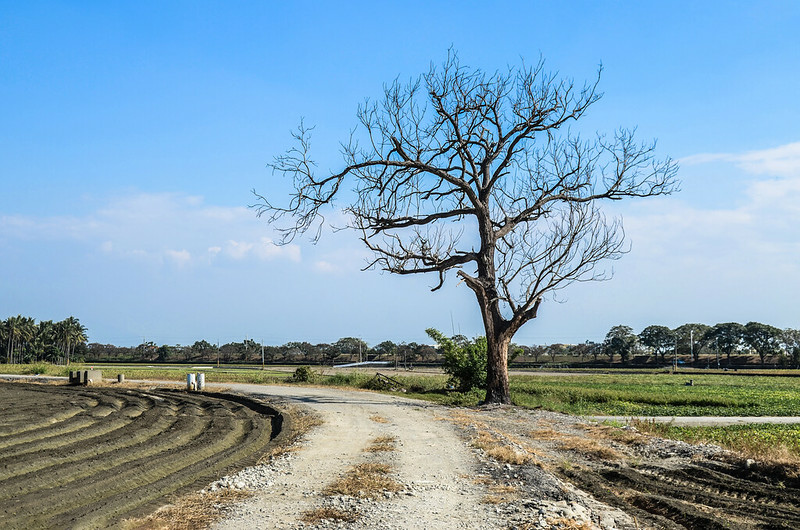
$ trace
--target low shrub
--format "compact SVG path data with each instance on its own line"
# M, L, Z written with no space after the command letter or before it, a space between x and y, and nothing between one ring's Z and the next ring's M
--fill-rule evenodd
M443 355L443 361L442 368L450 377L449 385L461 392L467 392L475 388L486 388L487 374L487 342L484 336L471 341L463 337L448 338L436 329L430 328L425 331L437 344Z
M317 375L310 366L299 366L295 371L293 377L293 381L297 382L310 383L315 381Z
M22 374L31 375L47 374L54 367L47 363L35 363L33 364L24 365L20 373Z

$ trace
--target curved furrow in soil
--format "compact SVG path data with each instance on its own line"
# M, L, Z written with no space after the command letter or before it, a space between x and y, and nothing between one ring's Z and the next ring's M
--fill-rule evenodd
M138 422L146 420L154 414L163 413L174 415L177 407L173 406L172 412L154 406L156 401L138 399L124 404L112 420L97 422L96 417L88 416L76 420L76 427L65 432L55 432L43 433L40 438L28 439L30 435L25 435L24 440L10 445L4 449L0 461L0 468L7 462L16 461L31 453L52 450L60 450L67 453L70 449L69 445L89 444L108 437L121 436L126 436L125 431Z
M95 503L62 514L50 521L52 527L70 526L80 521L91 521L99 527L108 526L119 520L121 514L131 514L137 506L140 513L144 514L164 503L164 497L182 490L194 489L204 486L214 477L223 476L237 467L255 464L263 454L264 448L272 438L269 422L263 425L259 422L251 428L250 435L240 442L217 454L214 458L196 462L180 471L178 475L167 476L151 484L151 488L143 494L133 491L126 491L112 497L104 499L103 503Z
M103 467L102 471L93 473L90 482L85 483L69 482L67 487L58 488L57 491L47 491L49 517L76 509L76 499L82 499L83 505L106 502L109 498L127 491L154 483L179 472L192 463L209 458L242 440L249 430L250 425L245 426L235 412L223 406L213 405L208 408L213 410L215 414L208 428L184 446L149 457L141 458L110 469ZM11 511L28 526L38 526L42 519L38 494L21 498L10 499L7 503L7 509Z
M52 468L66 466L86 460L97 461L100 457L116 451L129 451L135 446L156 441L161 434L169 430L179 421L174 410L163 407L153 408L144 411L138 416L132 416L133 421L121 423L119 427L103 434L92 437L66 440L60 445L48 444L43 448L31 443L26 452L20 452L0 458L0 483L7 478L19 476L28 473L49 472L59 472ZM62 456L56 461L52 457L55 448Z
M22 435L8 440L4 440L5 443L0 442L0 448L4 453L12 448L22 444L31 443L36 443L41 440L52 439L58 439L58 437L81 431L93 425L97 421L93 418L84 414L85 410L63 421L59 421L50 426L37 428L35 431L27 431Z
M35 494L40 491L69 487L70 483L80 481L96 475L98 469L109 470L122 469L144 459L155 457L163 453L177 454L208 428L212 420L206 417L201 421L188 414L179 417L172 425L155 437L130 447L112 451L89 463L79 466L60 463L61 453L53 450L47 458L55 462L46 473L32 472L21 475L0 483L0 500L29 493ZM5 486L7 482L13 484L13 488ZM198 408L193 403L191 408Z
M54 417L58 418L55 422L50 421L35 428L29 429L0 441L0 447L5 453L18 445L30 442L37 443L41 440L60 437L67 434L96 428L97 419L107 416L120 409L124 402L120 399L115 399L101 394L90 402L78 413L65 418L59 418L57 414L49 417ZM45 414L49 411L41 411ZM12 410L10 414L15 414Z
M22 408L16 407L12 404L5 403L5 406L8 411L12 411L16 418L8 418L0 429L0 448L7 446L7 440L19 436L24 433L44 428L51 427L55 424L68 421L72 418L86 410L86 408L72 403L69 408L64 408L63 403L58 403L48 404L47 409L51 410L54 408L60 409L58 412L38 420L36 419L41 413L41 408Z
M121 518L140 515L162 504L166 495L179 494L204 486L221 475L257 462L271 444L273 425L279 426L275 410L251 398L229 395L202 395L171 390L137 391L106 387L84 388L43 386L14 383L0 386L0 403L12 405L0 419L0 424L7 434L5 442L16 447L13 458L0 463L0 476L9 476L0 482L0 518L7 528L101 527L118 524ZM25 441L34 431L43 438L41 442L51 447L44 449ZM42 406L29 406L38 397Z

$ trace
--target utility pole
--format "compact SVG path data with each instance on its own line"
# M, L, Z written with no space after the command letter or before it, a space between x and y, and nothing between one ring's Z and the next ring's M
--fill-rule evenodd
M693 329L690 329L690 352L692 361L694 361L693 346Z
M673 370L673 372L677 371L677 347L678 343L677 338L677 336L675 340L674 351Z
M265 368L264 351L263 338L261 341L261 354L262 366L262 370L266 369Z

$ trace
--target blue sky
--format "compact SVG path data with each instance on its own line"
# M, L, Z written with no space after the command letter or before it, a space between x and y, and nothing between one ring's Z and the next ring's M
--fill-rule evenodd
M473 336L482 333L476 306L467 287L451 282L441 292L429 292L436 279L359 271L369 256L351 233L330 233L316 247L304 239L280 248L271 243L276 234L246 206L254 201L250 189L279 195L287 189L265 166L290 145L289 133L302 118L316 126L313 147L321 169L339 166L338 144L355 124L355 108L367 97L378 97L385 82L415 77L455 48L465 64L490 70L544 57L547 67L582 84L603 64L602 98L580 126L590 132L637 126L640 140L658 139L658 154L680 160L681 192L670 197L609 205L609 215L621 215L633 250L621 260L610 264L615 277L609 282L576 285L542 304L538 318L524 327L515 339L524 344L599 340L612 325L628 324L638 332L646 325L759 320L781 327L800 327L800 96L800 5L796 2L291 2L0 2L0 275L0 318L19 313L41 319L80 318L93 341L130 345L149 340L166 344L254 339L276 344L292 340L333 341L343 336L359 336L372 344L384 339L425 341L426 326Z

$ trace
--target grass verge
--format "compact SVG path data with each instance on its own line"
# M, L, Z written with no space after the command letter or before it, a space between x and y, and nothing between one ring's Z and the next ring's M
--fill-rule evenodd
M723 426L680 426L650 421L633 420L630 424L641 432L665 438L680 440L690 443L711 443L736 452L747 458L774 464L800 465L800 425L772 424L754 424Z

